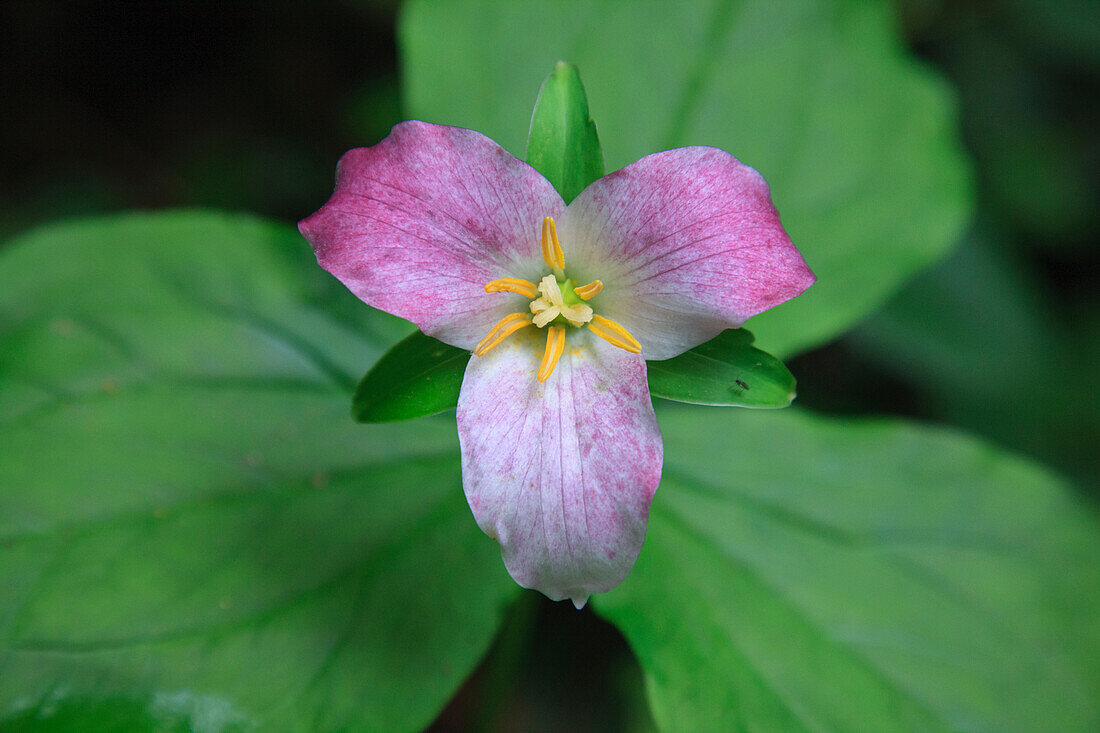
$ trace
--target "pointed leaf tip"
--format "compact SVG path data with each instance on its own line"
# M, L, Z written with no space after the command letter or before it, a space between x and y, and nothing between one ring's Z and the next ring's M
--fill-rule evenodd
M603 156L595 124L591 119L586 95L577 66L565 61L558 61L551 73L542 84L532 115L525 160L550 181L568 203L590 183L604 175Z
M431 415L455 407L466 366L470 356L469 352L441 342L418 331L397 344L382 356L360 381L353 398L352 415L359 422L373 423L399 421Z

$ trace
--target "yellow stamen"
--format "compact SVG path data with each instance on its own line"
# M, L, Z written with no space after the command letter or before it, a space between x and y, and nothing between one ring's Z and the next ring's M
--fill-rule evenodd
M547 329L547 341L543 357L536 377L539 382L545 382L552 374L564 350L565 334L565 328L558 326L552 326Z
M593 315L592 321L588 325L589 329L596 335L615 346L634 353L641 353L641 344L625 328L616 322L598 315Z
M587 301L602 291L603 287L603 282L597 279L588 284L581 287L574 288L573 292L583 300Z
M555 264L551 249L552 242L549 233L549 228L552 217L545 217L542 226L541 250L544 261L548 267L553 268Z
M485 293L510 292L519 294L529 299L534 299L537 295L536 287L534 283L518 278L503 278L487 283L484 287Z
M516 331L531 324L531 316L520 311L506 316L493 326L483 339L477 344L473 352L477 356L482 356L500 344L503 340Z
M556 229L556 225L554 220L550 217L550 224L549 228L553 242L555 258L558 269L563 269L565 265L564 252L559 240Z
M546 216L543 221L542 240L542 255L548 267L557 270L563 270L565 262L564 257L564 253L557 235L555 222L552 217Z
M541 252L546 265L554 271L536 284L521 278L507 277L494 280L483 286L486 293L506 292L519 294L530 300L529 306L530 314L522 312L512 313L496 323L474 349L474 356L484 356L513 333L529 325L547 329L547 338L543 356L536 375L538 382L546 382L552 375L565 349L565 326L550 324L559 318L578 328L587 324L594 334L616 347L634 353L641 353L641 343L619 323L595 314L590 306L576 300L587 301L603 291L603 282L596 279L586 285L572 288L578 299L569 296L569 305L565 301L562 284L567 283L572 287L572 281L566 278L564 273L565 257L553 217L547 216L542 221Z

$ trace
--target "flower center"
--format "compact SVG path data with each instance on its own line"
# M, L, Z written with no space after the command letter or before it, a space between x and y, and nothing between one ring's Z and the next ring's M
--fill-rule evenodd
M476 346L473 352L475 356L483 356L513 333L528 326L547 329L546 347L536 377L539 382L545 382L552 374L564 350L566 325L578 328L587 326L591 332L615 346L634 353L641 353L640 343L620 324L596 314L591 306L585 303L603 290L603 283L598 279L578 288L564 275L565 260L553 217L544 217L541 242L543 259L552 272L543 277L538 284L519 278L502 278L485 284L486 293L510 292L522 295L530 300L529 308L531 315L524 312L513 313L500 320Z
M581 302L581 298L577 296L571 280L559 282L553 274L544 276L536 288L542 295L530 303L530 309L534 316L533 321L534 325L541 328L556 320L563 320L578 328L593 319L593 308Z

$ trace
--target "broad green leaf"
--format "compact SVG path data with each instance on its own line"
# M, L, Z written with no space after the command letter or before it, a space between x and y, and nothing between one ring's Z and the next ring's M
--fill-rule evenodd
M588 103L578 70L574 65L559 61L553 71L542 84L532 115L526 149L526 162L541 173L552 183L567 203L571 202L588 184L604 175L603 156L595 124L590 117Z
M498 547L478 530L464 501L453 420L431 420L380 427L355 425L346 413L355 375L405 332L408 325L369 310L322 275L292 227L203 212L114 217L41 228L0 249L0 588L0 719L95 731L105 716L119 718L124 730L419 730L428 724L483 654L516 588L501 566Z
M902 731L1092 731L1100 722L1100 528L1092 511L1076 501L1070 488L1045 470L959 434L892 421L826 419L791 410L769 413L679 407L660 412L666 461L641 556L632 573L616 591L593 598L594 607L623 631L645 670L652 709L659 725L665 730Z
M647 371L651 394L666 399L696 404L775 408L789 406L795 395L795 379L783 363L769 354L753 347L753 335L744 329L726 330L713 339L669 360L647 362Z
M435 414L456 406L466 365L470 357L470 352L445 344L418 331L412 334L389 350L364 376L355 392L352 410L354 418L361 422L372 423L404 420Z
M583 71L592 117L600 126L607 169L615 170L647 154L684 145L710 145L723 148L764 173L785 226L819 278L807 293L749 322L763 348L780 356L830 340L873 310L907 277L944 255L969 217L970 173L957 136L952 96L941 80L909 58L896 34L895 9L888 3L851 0L706 0L702 2L544 0L414 2L404 5L399 29L406 111L412 118L478 129L520 156L534 91L551 65L565 57Z

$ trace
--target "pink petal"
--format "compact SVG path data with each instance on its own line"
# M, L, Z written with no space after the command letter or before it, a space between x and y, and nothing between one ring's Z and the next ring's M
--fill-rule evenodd
M557 191L538 172L477 131L412 121L396 125L389 136L373 147L350 150L339 161L335 193L321 209L298 225L314 248L320 264L367 304L410 320L428 334L456 346L469 349L505 314L527 309L527 300L515 294L486 294L482 287L491 280L510 276L537 280L545 268L540 253L541 222L544 216L558 216L565 206Z
M591 184L572 202L558 228L566 255L567 271L578 283L598 278L604 281L604 291L590 302L596 312L623 324L641 343L646 359L667 359L709 339L725 329L739 327L746 319L800 294L814 282L814 276L781 225L766 182L758 172L721 150L703 147L688 147L650 155Z
M612 347L584 330L570 330L566 350L551 378L542 385L534 380L545 342L545 332L531 328L521 331L483 357L472 357L465 375L457 411L464 488L471 509L481 529L500 542L506 568L519 585L537 589L555 601L570 597L579 609L592 593L607 591L619 584L632 568L643 543L650 504L660 478L663 445L648 390L645 364L641 356Z

